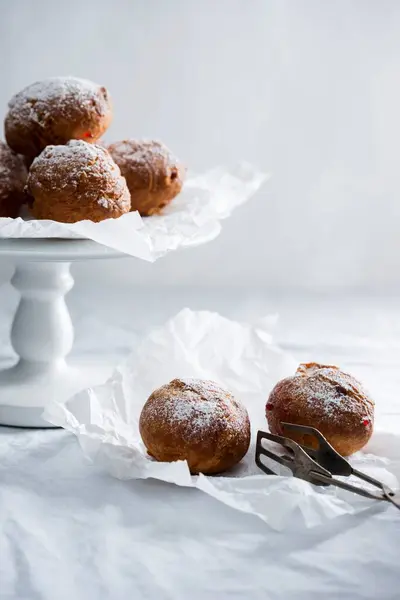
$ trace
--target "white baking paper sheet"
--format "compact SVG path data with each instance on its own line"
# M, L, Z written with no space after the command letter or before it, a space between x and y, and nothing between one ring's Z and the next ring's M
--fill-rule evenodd
M253 325L237 323L210 312L195 312L185 309L163 326L154 330L137 344L136 349L105 384L82 392L64 405L53 402L48 405L45 414L46 419L73 432L77 436L84 454L92 461L119 479L157 479L173 483L179 486L195 487L238 510L256 515L276 530L285 530L301 520L307 528L318 526L332 519L368 510L381 512L397 510L386 502L372 501L333 487L317 488L303 481L285 476L266 476L259 471L254 462L254 438L258 429L267 429L264 408L270 390L279 379L294 372L297 365L292 358L275 345L272 338L273 320L266 318ZM232 471L218 477L190 476L186 462L158 463L149 458L141 441L138 428L138 421L143 404L154 389L176 377L195 377L215 380L233 392L247 407L252 425L252 443L246 458ZM400 474L400 450L399 437L377 430L370 444L371 450L376 449L374 454L367 449L351 458L354 465L395 488Z
M117 219L108 219L99 223L84 221L71 224L58 223L53 221L22 218L0 218L0 239L38 238L89 239L116 250L149 261L153 261L173 250L184 247L200 244L216 237L221 229L220 220L228 217L235 208L250 199L268 177L247 164L242 164L230 170L220 167L202 175L188 178L180 195L159 215L143 218L136 212L126 214Z

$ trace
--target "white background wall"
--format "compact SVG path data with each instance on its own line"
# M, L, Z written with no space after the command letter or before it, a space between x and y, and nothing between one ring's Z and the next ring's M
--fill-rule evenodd
M205 247L174 254L153 265L130 260L78 267L78 280L108 280L123 285L204 284L320 288L335 286L382 288L396 286L400 280L399 192L400 188L400 3L396 0L188 0L35 0L0 0L0 120L5 114L8 97L32 81L52 75L71 74L92 79L107 86L114 97L115 119L106 139L111 140L129 136L154 136L163 140L194 170L246 159L273 173L273 178L251 203L236 212L225 224L219 239Z

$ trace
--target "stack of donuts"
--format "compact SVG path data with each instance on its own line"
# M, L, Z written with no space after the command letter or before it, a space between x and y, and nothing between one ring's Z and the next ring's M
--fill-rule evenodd
M130 211L138 211L143 217L157 214L181 192L185 170L164 144L158 141L129 139L115 142L107 146L100 141L111 122L113 113L110 95L106 88L89 81L72 77L54 77L30 85L10 99L4 125L6 143L0 141L0 217L18 217L23 204L27 204L34 218L70 223L86 219L97 222L110 218L117 218Z

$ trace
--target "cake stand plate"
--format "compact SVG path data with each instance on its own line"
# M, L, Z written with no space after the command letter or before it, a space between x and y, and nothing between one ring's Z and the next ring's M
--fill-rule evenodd
M104 381L111 371L102 365L84 364L74 365L66 359L72 348L74 334L72 322L65 301L65 296L74 284L70 271L70 262L123 257L121 253L88 240L26 239L0 240L0 258L12 261L16 266L11 282L21 296L11 329L11 343L18 357L16 364L0 371L0 425L27 427L54 427L42 418L45 404L51 399L64 402L81 390Z

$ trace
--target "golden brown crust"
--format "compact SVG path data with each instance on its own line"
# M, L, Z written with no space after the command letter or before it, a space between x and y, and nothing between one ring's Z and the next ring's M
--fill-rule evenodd
M25 88L11 99L8 112L5 119L5 134L7 142L13 150L28 157L28 161L38 155L47 145L64 144L72 139L82 139L90 143L96 142L107 129L112 119L112 110L110 98L107 89L89 81L71 77L56 77L35 83Z
M124 140L112 144L107 148L111 155L120 168L123 175L126 179L131 195L131 210L137 210L143 217L158 213L178 195L182 188L184 176L184 169L177 159L173 156L166 146L157 141L146 141Z
M271 432L291 438L300 443L311 443L311 439L294 432L283 431L281 423L286 422L311 426L318 429L338 452L344 456L348 456L361 449L369 440L373 432L374 414L374 403L362 386L355 378L334 366L327 366L314 363L300 365L295 375L278 382L270 394L266 407L266 415Z
M191 473L217 474L233 467L245 456L250 443L250 423L246 409L228 392L213 382L193 379L176 379L153 392L145 404L140 417L139 428L144 443L150 455L160 462L171 462L179 460L187 460Z
M0 217L9 217L14 218L18 217L22 205L26 200L26 196L24 190L28 173L22 157L13 152L6 144L0 141Z
M118 167L104 148L78 140L73 140L62 146L48 146L34 161L30 169L26 188L33 197L32 213L35 218L70 223L86 219L97 222L109 218L116 218L130 211L130 197L125 180L121 175Z

